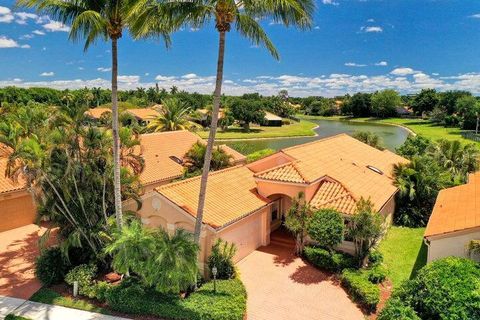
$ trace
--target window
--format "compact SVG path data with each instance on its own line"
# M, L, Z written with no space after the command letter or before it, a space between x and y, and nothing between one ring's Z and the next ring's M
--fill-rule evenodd
M273 202L271 209L271 221L274 221L279 219L280 217L280 200L275 200L277 201Z

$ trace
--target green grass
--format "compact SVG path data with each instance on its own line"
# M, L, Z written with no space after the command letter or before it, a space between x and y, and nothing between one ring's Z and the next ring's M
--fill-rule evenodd
M216 139L246 139L269 138L304 136L313 136L316 134L313 130L317 125L312 122L303 120L299 122L293 122L289 125L284 125L281 127L261 127L259 126L251 127L250 132L244 132L242 128L238 127L230 127L225 132L218 130L216 135ZM208 138L209 131L200 131L196 133L203 138Z
M300 119L311 120L319 119L326 120L342 120L360 122L366 122L399 125L403 126L411 130L415 133L434 140L442 139L453 140L458 140L464 143L477 143L473 141L465 138L462 135L463 130L459 128L447 128L433 123L427 120L418 119L396 118L379 119L375 118L352 118L343 116L325 117L300 115Z
M13 315L14 314L10 314L6 316L4 320L31 320L31 319L19 316Z
M423 241L423 235L426 228L409 228L392 226L389 230L384 240L380 243L379 250L384 255L384 262L388 270L388 278L393 282L394 287L398 287L403 281L412 278L420 268L426 264L427 253L427 249Z
M107 314L111 314L108 310L98 307L83 300L76 300L71 298L65 297L54 291L50 289L46 288L42 288L34 294L30 299L31 301L60 306L77 309L93 312Z

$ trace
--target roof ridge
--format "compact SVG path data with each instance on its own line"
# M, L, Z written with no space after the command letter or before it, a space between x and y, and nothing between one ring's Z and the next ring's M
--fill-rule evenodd
M286 166L294 164L292 163L299 160L293 160L295 161L290 161L273 167L265 169L266 170L260 171L254 174L255 177L260 176L258 175L264 174L269 172Z
M171 183L165 185L159 186L155 188L155 191L159 192L160 189L168 189L178 185L188 183L192 181L201 179L202 175L198 175L200 176L197 176ZM245 167L245 165L241 164L242 165L238 165L226 168L221 170L213 171L209 172L209 176L217 175L218 174L236 169L243 167Z
M340 133L335 135L326 137L320 139L305 143L293 146L286 148L281 149L280 152L286 151L314 144L328 140L339 137L344 136L350 137L348 134L344 133Z
M191 135L195 135L195 134L187 130L174 130L176 131L172 131L156 132L146 133L140 134L140 136L144 136L159 135L165 135L174 134L180 132L188 132L193 134ZM201 139L198 135L197 137L200 139Z

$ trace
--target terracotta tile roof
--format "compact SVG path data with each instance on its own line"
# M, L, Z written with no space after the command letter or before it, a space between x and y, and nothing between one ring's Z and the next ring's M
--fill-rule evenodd
M187 131L174 131L170 132L166 132L147 134L143 134L140 139L143 156L145 160L145 167L140 176L141 181L146 185L174 179L182 176L184 167L170 158L172 156L182 160L185 155L196 141L204 141L194 133ZM227 153L232 155L235 164L245 161L246 157L238 152L227 146L221 146Z
M288 162L290 163L283 164L261 172L256 173L254 176L261 179L285 182L301 183L303 184L307 182L300 171L297 167L296 162Z
M19 180L18 183L14 183L11 179L6 177L5 174L7 162L7 158L0 158L0 194L18 191L25 189L26 189L25 181L22 179Z
M160 115L161 114L157 111L151 108L140 108L136 109L128 109L124 111L132 115L136 118L142 120L149 120L156 117Z
M426 237L444 234L468 229L480 227L480 171L470 176L468 184L442 190L438 196L424 235Z
M381 151L344 134L334 136L309 143L285 149L281 151L297 160L296 164L306 181L312 182L327 176L341 183L357 199L362 197L366 199L370 198L378 211L398 190L393 184L392 171L394 164L401 162L405 163L409 161L389 151ZM380 170L380 174L369 168L367 166Z
M356 205L356 201L349 191L338 182L334 181L326 180L321 183L321 184L313 197L310 202L310 204L312 207L317 209L330 208L337 210L342 213L351 215L355 213Z
M111 109L107 108L92 108L85 112L85 115L95 119L99 119L104 113L111 113Z
M208 182L206 199L203 222L215 228L225 226L236 221L249 214L254 212L268 204L268 200L263 198L256 193L256 183L252 172L245 166L238 166L210 173ZM185 180L158 187L154 190L161 194L193 216L196 217L197 208L200 184L200 177Z

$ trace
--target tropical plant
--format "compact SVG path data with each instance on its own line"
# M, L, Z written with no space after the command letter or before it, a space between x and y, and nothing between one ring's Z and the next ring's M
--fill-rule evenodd
M355 214L351 217L351 223L348 231L350 236L353 240L355 247L355 253L361 266L365 265L369 253L371 249L378 241L384 233L383 218L379 213L375 212L373 203L369 200L361 199L358 201Z
M427 149L433 142L429 139L423 136L419 135L409 135L404 143L400 147L396 149L396 153L408 159L412 159L415 156L423 155Z
M199 244L203 217L210 164L217 128L219 111L222 89L226 34L230 31L233 23L241 35L246 37L257 45L264 45L275 59L279 58L278 52L256 19L263 18L270 18L275 22L282 22L285 26L293 25L303 29L311 27L314 4L313 0L275 0L241 1L237 2L233 0L200 0L198 1L189 1L191 7L187 11L185 18L197 27L207 24L214 20L216 29L219 34L219 45L212 117L200 187L195 229L195 242Z
M235 274L235 267L233 259L237 251L235 244L227 242L219 238L212 247L212 252L208 259L208 266L211 274L214 267L217 269L217 279L230 279L234 278Z
M354 138L377 149L382 150L383 150L381 138L376 134L372 132L368 131L358 131L353 134Z
M203 166L207 147L203 142L197 141L185 155L184 158L184 164L186 168L186 172L191 175L191 174L200 172ZM213 149L210 165L211 170L216 171L228 167L232 164L232 155L228 154L221 146L218 146Z
M115 214L119 228L123 225L122 208L121 185L120 144L118 113L118 41L122 36L125 29L129 28L129 21L133 21L137 19L133 14L137 5L136 1L111 1L67 0L63 1L53 0L18 0L18 5L34 8L39 12L49 15L65 24L70 24L71 26L69 37L73 42L85 38L84 50L86 51L90 46L98 40L110 40L111 44L112 66L112 81L111 85L112 93L112 110L113 154L114 195L115 203ZM157 31L165 40L167 44L169 41L168 31L162 23L162 28L157 26ZM94 99L93 94L89 93L89 98Z
M36 278L40 280L42 284L48 286L61 282L69 268L69 264L66 260L61 251L58 247L53 247L42 251L36 260L35 269L35 274Z
M263 123L266 114L263 108L263 104L259 101L254 101L242 99L234 99L229 109L229 111L233 118L241 123L245 132L250 132L250 123L254 122L259 124Z
M480 254L480 240L472 240L467 244L467 248L466 248L469 255L471 258L471 256Z
M154 132L165 131L169 131L184 130L189 129L192 125L188 118L190 112L190 108L183 102L176 98L170 98L162 100L162 109L159 111L160 115L152 119L147 128L149 130Z
M313 213L313 214L309 220L307 232L311 239L317 242L321 246L332 252L335 247L342 242L344 234L344 221L340 213L333 209L322 209Z
M300 193L297 198L293 199L291 207L288 213L285 218L285 227L291 232L292 232L295 238L295 253L300 256L303 252L305 245L305 241L307 234L307 230L308 224L312 211L308 204L304 204L304 194Z

